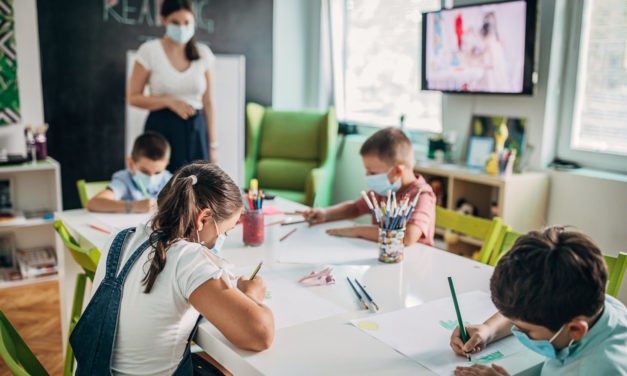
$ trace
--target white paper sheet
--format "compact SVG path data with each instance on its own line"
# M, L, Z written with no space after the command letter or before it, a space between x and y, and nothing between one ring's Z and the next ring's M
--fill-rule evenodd
M474 363L483 364L488 364L523 350L522 346L511 336L489 345L482 352L473 354L471 364L462 356L456 355L451 349L449 344L452 331L458 325L453 302L451 298L445 298L409 308L379 315L366 319L351 320L351 323L370 335L389 345L396 350L440 375L452 375L454 370L458 366L468 366ZM489 294L478 290L458 295L458 302L465 325L482 322L497 311L490 299Z
M108 227L106 230L112 230L112 232L130 227L133 227L140 223L146 222L150 218L152 214L146 213L131 214L113 213L92 213L93 217L104 224ZM98 226L98 223L88 223L94 225Z
M263 303L267 305L272 311L275 319L275 328L278 329L324 318L347 312L346 310L335 304L316 295L310 291L308 287L299 285L297 281L292 281L282 277L273 272L263 272L263 266L261 270L258 274L265 282L267 286L266 298ZM234 271L235 274L249 277L254 268L236 268Z
M331 236L325 233L326 229L349 227L354 226L355 222L343 221L338 221L308 227L306 224L300 225L281 226L279 229L281 236L296 228L296 232L290 235L285 240L276 242L276 248L279 263L327 264L344 264L378 259L378 247L376 242L360 239Z

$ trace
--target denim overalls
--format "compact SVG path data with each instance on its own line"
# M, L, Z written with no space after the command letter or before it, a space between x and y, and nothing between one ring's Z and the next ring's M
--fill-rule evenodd
M121 251L129 235L135 232L135 228L128 228L117 234L110 248L106 263L106 275L88 305L70 336L70 342L77 361L76 375L112 375L111 364L123 287L125 279L130 269L145 250L150 247L150 238L141 244L133 253L116 277L116 272L119 265ZM188 339L185 351L182 359L173 375L192 375L193 371L189 343L197 331L199 318Z

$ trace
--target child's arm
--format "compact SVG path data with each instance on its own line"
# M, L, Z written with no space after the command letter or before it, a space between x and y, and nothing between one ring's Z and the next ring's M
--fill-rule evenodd
M338 236L360 238L373 241L378 241L378 227L374 225L367 225L363 226L356 226L343 228L331 229L327 230L328 235Z
M261 278L257 277L251 281L240 279L238 283L238 288L229 288L223 278L207 280L192 292L189 299L190 303L230 341L239 348L252 351L262 351L269 348L274 338L274 320L271 310L266 306L260 303L265 295L266 286Z
M422 237L423 233L420 227L414 224L411 223L406 226L406 230L404 240L404 245L407 246L411 245L417 242Z
M117 200L112 190L107 188L90 199L87 205L87 210L95 212L110 212L127 213L127 205L125 200ZM155 199L151 198L137 201L133 201L130 205L130 212L136 213L149 212L156 203Z
M320 208L310 209L304 212L303 215L307 221L311 219L312 224L318 224L320 223L338 220L355 218L360 215L355 204L351 201L347 201L327 208Z
M482 324L476 325L469 325L465 327L470 337L466 344L462 343L459 327L455 328L451 336L450 345L454 352L460 355L465 355L465 353L475 353L485 348L487 344L498 340L511 334L512 321L505 317L499 312L497 312Z

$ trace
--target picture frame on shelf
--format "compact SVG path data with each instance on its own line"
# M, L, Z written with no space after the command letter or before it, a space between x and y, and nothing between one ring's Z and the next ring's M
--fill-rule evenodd
M472 136L469 141L468 152L466 164L468 167L484 169L486 161L489 159L494 149L494 138L488 137L484 137Z

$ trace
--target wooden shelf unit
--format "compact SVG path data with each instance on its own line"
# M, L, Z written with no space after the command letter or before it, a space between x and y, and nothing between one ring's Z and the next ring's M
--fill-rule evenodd
M52 214L62 209L60 177L60 166L58 162L51 158L33 163L28 163L0 167L0 180L11 180L11 192L12 207L18 212L38 211L43 210ZM52 215L50 219L38 218L26 218L17 215L16 219L0 223L0 235L13 234L16 249L26 249L38 247L49 247L56 250L56 233L53 227ZM46 276L46 277L8 281L0 281L0 288L11 287L57 279L57 276Z
M488 175L480 170L458 165L421 162L415 166L414 171L424 176L429 182L435 178L443 179L443 185L446 192L446 201L443 206L454 210L458 200L462 198L476 206L480 217L490 218L491 210L491 203L495 201L499 209L499 216L505 224L510 226L517 232L526 232L546 226L549 180L548 174L540 172L527 172L519 174L513 174L507 178Z

